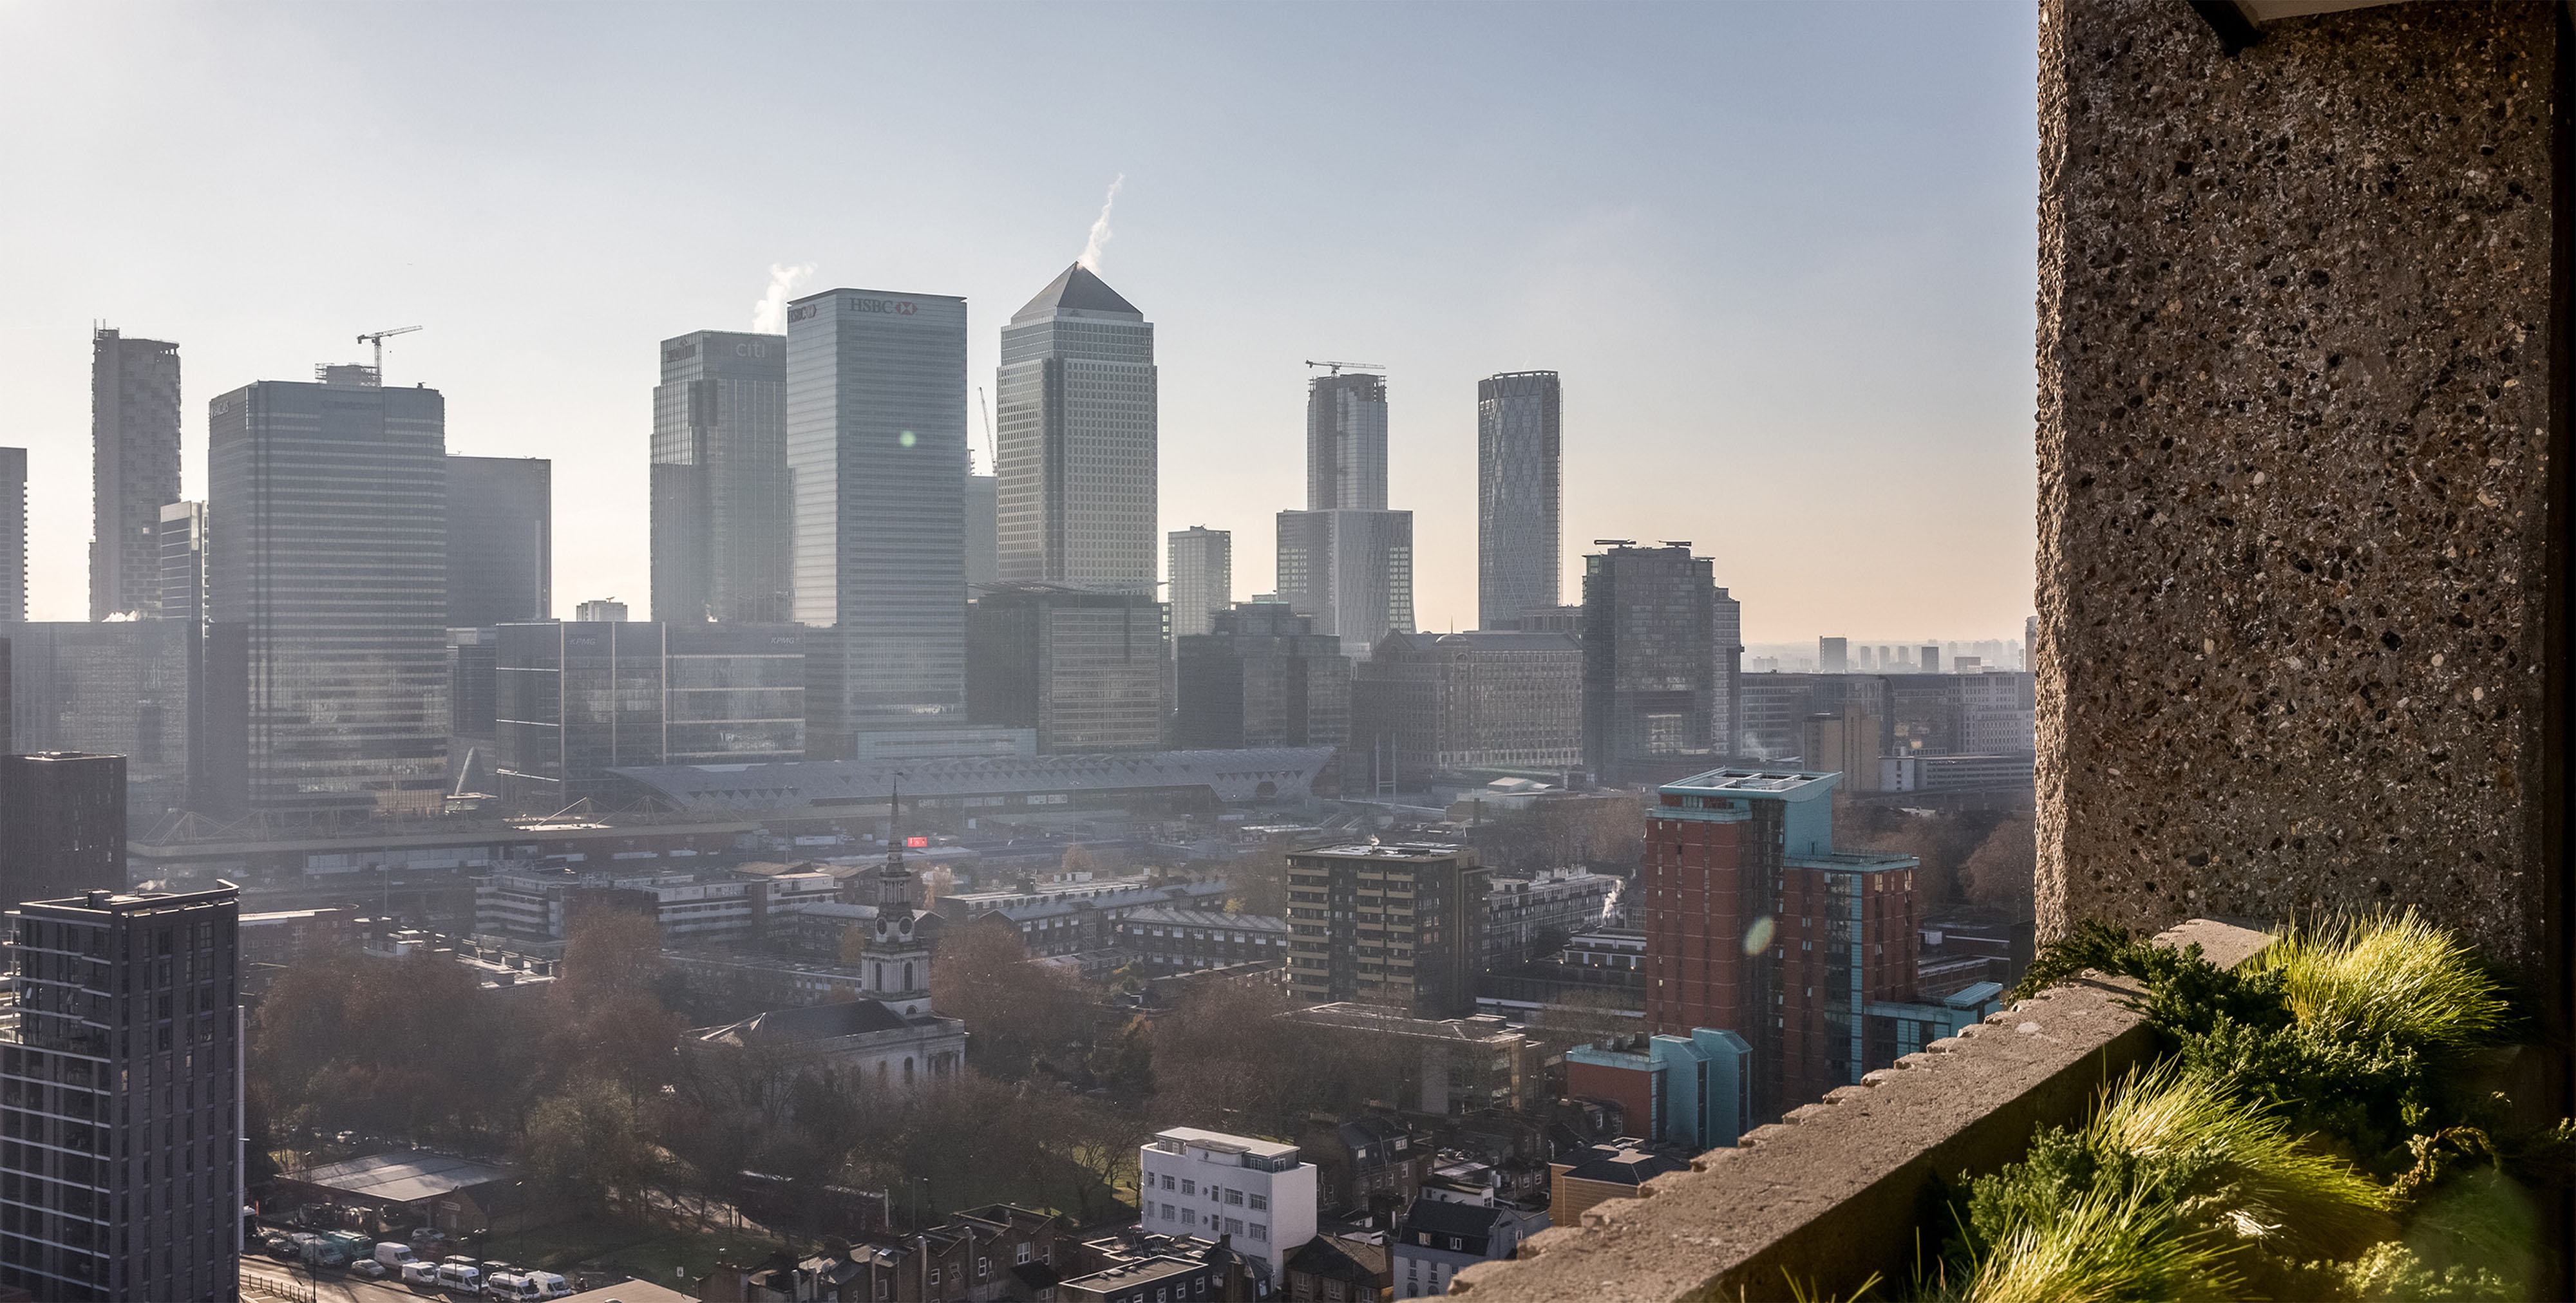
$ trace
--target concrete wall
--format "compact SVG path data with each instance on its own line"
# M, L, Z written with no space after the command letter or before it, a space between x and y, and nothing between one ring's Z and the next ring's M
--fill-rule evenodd
M2278 918L2343 907L2421 904L2504 959L2532 966L2544 952L2558 873L2545 813L2558 798L2547 669L2563 654L2548 632L2562 571L2556 556L2555 255L2557 5L2414 2L2266 23L2259 42L2233 55L2184 0L2042 0L2039 62L2040 918L2043 937L2090 916L2155 929L2197 913Z

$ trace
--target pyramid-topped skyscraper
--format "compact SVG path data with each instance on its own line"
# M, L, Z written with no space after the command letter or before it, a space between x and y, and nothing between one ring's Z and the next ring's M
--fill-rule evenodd
M1050 583L1088 589L1152 594L1157 578L1157 382L1151 322L1091 270L1076 262L1015 314L1003 330L997 384L999 569L1001 580Z

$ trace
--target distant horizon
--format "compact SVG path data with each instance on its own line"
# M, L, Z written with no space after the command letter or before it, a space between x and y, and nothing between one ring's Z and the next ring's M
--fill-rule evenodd
M1555 370L1565 378L1564 600L1573 602L1591 537L1690 537L1745 608L1746 634L1768 641L1861 621L1915 625L1971 642L2028 614L2033 580L2034 15L1995 5L1512 6L1461 24L1452 9L1389 8L1361 42L1295 8L982 10L637 5L605 25L583 10L145 5L0 9L0 103L47 127L0 143L25 200L0 213L0 237L24 251L0 300L0 372L30 464L30 616L84 617L90 532L88 322L180 345L185 497L204 497L206 400L244 385L369 356L358 332L424 325L385 344L386 381L445 393L450 452L554 460L556 614L608 594L648 611L645 471L657 342L699 329L746 330L786 301L843 284L965 296L971 316L967 389L991 395L1001 324L1071 261L1088 264L1157 327L1163 534L1198 523L1235 534L1236 599L1273 589L1273 514L1301 505L1305 359L1382 362L1390 389L1391 506L1416 512L1416 622L1434 631L1475 623L1475 381L1505 371ZM885 51L865 96L834 78L778 75L790 49ZM1030 134L1066 67L1085 69L1078 131ZM983 469L983 412L963 414Z

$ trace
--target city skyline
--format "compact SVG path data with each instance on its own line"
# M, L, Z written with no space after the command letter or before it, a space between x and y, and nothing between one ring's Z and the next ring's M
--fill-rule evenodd
M35 194L70 194L0 216L13 240L56 253L17 272L0 324L0 376L22 400L31 476L31 617L84 613L87 437L86 323L179 343L187 365L185 498L202 497L205 399L254 380L367 357L357 332L425 324L385 345L389 383L448 392L458 453L554 458L567 477L557 523L558 604L612 595L643 604L652 342L701 328L747 328L776 267L814 267L797 289L882 284L969 300L969 353L960 421L981 434L974 389L990 383L1005 316L1080 249L1111 178L1124 173L1098 270L1157 319L1163 435L1159 534L1199 523L1237 533L1242 575L1270 573L1271 513L1301 505L1305 358L1381 361L1403 397L1392 418L1391 495L1417 513L1419 627L1475 625L1475 380L1501 371L1546 367L1567 376L1564 585L1593 536L1692 538L1747 607L1749 639L1802 639L1871 611L1944 638L2005 636L2030 609L2028 13L1732 7L1703 11L1517 11L1453 49L1427 14L1399 14L1332 95L1312 95L1297 58L1191 67L1248 42L1320 41L1278 10L1196 14L1145 34L1131 19L1036 12L970 60L956 19L930 10L799 17L814 42L857 39L919 53L890 95L843 104L773 75L778 31L733 24L586 25L540 11L523 16L524 42L374 11L323 24L286 9L243 23L12 11L0 31L59 53L0 91L9 104L118 103L117 112L65 124L55 145L1 145ZM1101 133L1072 145L1020 143L1021 88L909 134L905 107L966 70L1007 89L1072 49L1104 71ZM657 104L600 68L692 66L705 53L711 93L756 84L784 110L824 112L794 144ZM1502 95L1523 63L1591 69L1642 49L1722 69L1705 97L1625 76L1611 96ZM346 159L346 186L304 196L292 221L247 199L216 141L257 138L276 150ZM1312 143L1391 116L1419 124L1416 136L1336 160L1382 199L1362 212L1319 203L1288 159ZM1852 545L1787 566L1761 566L1763 540L1795 534L1798 496L1830 490L1852 514ZM1695 475L1632 484L1636 467L1705 458L1711 471L1784 488L1726 511ZM488 86L451 110L391 50ZM864 139L844 177L797 173L812 146ZM199 226L94 221L83 213L159 211L191 194ZM661 160L693 151L719 162L677 193ZM1208 132L1250 130L1234 164L1206 163ZM92 146L126 159L100 193L78 157ZM205 94L211 68L265 69L252 88ZM137 115L164 101L215 107L155 124L146 142ZM1207 116L1155 110L1170 95L1205 99ZM306 114L312 96L346 96L347 113ZM1785 76L1810 51L1823 81ZM1681 150L1690 168L1635 166ZM1894 546L1929 529L1942 549Z

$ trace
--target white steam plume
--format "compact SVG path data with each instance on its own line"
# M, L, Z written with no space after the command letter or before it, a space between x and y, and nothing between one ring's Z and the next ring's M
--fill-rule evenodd
M757 333L785 334L787 304L795 292L816 270L814 263L791 265L772 264L770 268L770 283L763 297L755 303L752 330Z
M1123 185L1124 177L1122 172L1113 181L1108 190L1100 215L1091 226L1085 247L1077 262L1082 266L1096 273L1100 269L1106 245L1113 236L1110 224L1111 210Z

